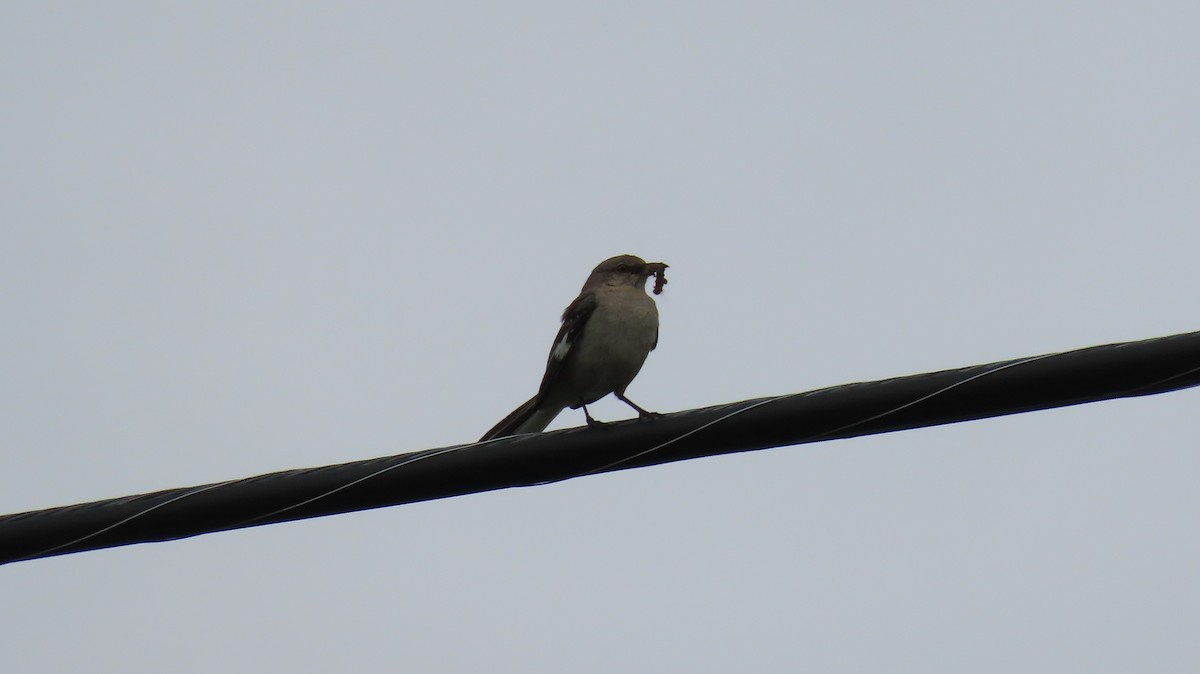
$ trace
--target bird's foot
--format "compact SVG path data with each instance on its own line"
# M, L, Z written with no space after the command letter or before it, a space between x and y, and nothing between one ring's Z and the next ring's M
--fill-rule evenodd
M661 416L661 414L645 410L630 400L621 393L615 393L616 397L637 411L640 419L644 418Z
M598 421L591 416L586 407L586 405L581 403L581 406L585 414L585 419L588 427L591 428L595 427L604 426L605 422Z

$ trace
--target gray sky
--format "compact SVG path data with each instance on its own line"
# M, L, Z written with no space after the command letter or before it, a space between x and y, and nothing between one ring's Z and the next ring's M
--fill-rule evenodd
M560 312L597 261L626 252L671 263L659 347L628 394L661 412L1195 329L1200 210L1200 6L1193 2L821 3L602 3L67 3L25 3L0 8L0 317L0 512L13 512L472 441L535 390ZM1194 672L1200 665L1200 456L1195 442L1196 390L943 427L718 458L329 518L0 567L5 672L424 671ZM612 401L593 410L603 419L628 415Z

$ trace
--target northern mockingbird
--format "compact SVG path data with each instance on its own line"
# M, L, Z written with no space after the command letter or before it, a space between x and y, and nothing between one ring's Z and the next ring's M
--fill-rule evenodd
M549 354L545 373L537 395L516 409L483 436L480 441L521 433L540 432L565 408L583 408L588 426L597 424L585 407L610 393L635 409L640 417L653 416L624 396L625 389L638 373L650 351L656 347L658 336L658 315L655 302L645 291L645 283L651 275L656 276L655 294L660 293L665 282L666 263L648 263L634 255L620 255L601 262L591 273L578 296L564 311L560 329Z

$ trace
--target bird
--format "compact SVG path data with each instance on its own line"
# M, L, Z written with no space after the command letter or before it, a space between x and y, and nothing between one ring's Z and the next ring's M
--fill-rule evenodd
M625 390L641 369L649 353L657 347L659 327L657 305L645 291L646 280L652 275L656 277L654 293L659 295L666 281L664 271L669 266L661 262L648 262L637 256L626 254L609 258L595 267L583 285L579 295L569 304L562 315L562 323L548 356L545 373L537 393L489 430L480 441L525 433L541 432L566 408L577 409L582 407L589 427L601 424L590 415L586 406L611 393L637 411L639 418L658 416L639 406L625 396Z

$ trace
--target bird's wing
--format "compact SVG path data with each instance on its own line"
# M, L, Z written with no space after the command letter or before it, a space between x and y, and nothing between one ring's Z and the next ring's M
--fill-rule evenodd
M583 292L565 310L562 317L562 324L548 356L546 369L537 398L541 401L548 391L557 381L565 366L573 356L573 347L580 336L588 320L596 308L596 295L592 292Z

